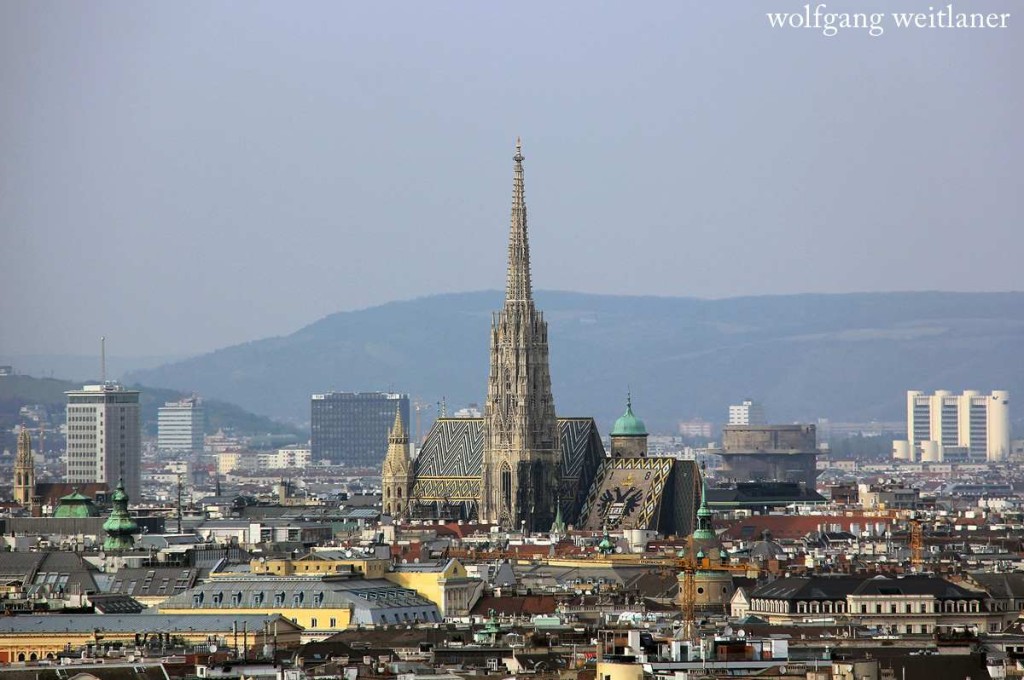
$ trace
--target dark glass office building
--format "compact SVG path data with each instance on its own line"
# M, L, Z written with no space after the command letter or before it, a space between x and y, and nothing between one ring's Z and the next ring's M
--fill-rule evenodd
M311 452L314 461L323 461L355 467L380 467L385 457L388 446L388 434L394 422L396 410L400 409L403 422L408 429L410 421L410 408L408 395L394 393L372 392L355 393L334 392L325 394L314 394L311 399Z

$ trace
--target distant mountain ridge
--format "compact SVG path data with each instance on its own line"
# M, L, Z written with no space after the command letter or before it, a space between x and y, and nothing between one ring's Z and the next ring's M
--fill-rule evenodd
M549 323L553 390L559 415L595 415L603 432L623 409L627 387L633 391L635 410L655 433L673 431L678 420L698 417L721 423L730 404L749 396L764 402L769 419L776 422L809 421L822 417L843 421L904 420L906 389L1010 389L1012 418L1019 421L1022 411L1012 399L1024 389L1024 293L948 293L944 292L815 294L720 299L618 296L542 291L535 296ZM492 312L500 308L503 296L496 290L431 296L330 315L287 336L258 340L128 375L131 381L199 392L272 417L308 421L310 395L318 392L392 389L409 393L431 404L445 396L450 409L484 400L488 367L488 334Z
M51 378L39 378L26 375L10 375L0 377L0 425L5 430L22 423L19 413L21 406L38 404L46 406L51 414L63 413L66 403L65 391L81 389L84 384L94 384L99 381L76 382ZM297 438L300 433L293 427L247 411L233 404L216 399L204 400L204 410L206 417L206 432L213 432L223 429L246 435L287 435ZM151 435L156 435L158 408L168 401L177 401L188 395L184 392L161 388L154 388L131 384L128 388L140 390L140 414L143 430ZM13 438L13 434L5 444L9 449Z

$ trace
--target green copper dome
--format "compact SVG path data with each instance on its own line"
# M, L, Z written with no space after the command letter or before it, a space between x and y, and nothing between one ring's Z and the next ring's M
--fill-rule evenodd
M95 506L92 499L80 493L76 489L70 494L61 498L58 505L53 514L54 518L74 518L97 517L100 515L98 508Z
M635 416L632 410L631 403L631 396L627 396L627 407L625 413L615 421L611 434L611 436L646 436L647 432L643 421Z

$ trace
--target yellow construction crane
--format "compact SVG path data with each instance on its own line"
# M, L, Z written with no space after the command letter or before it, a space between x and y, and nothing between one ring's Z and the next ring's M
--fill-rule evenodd
M923 539L921 522L916 516L912 516L909 521L910 539L909 545L911 553L911 563L915 571L921 571L923 566Z
M682 612L682 626L681 634L684 639L693 641L696 637L696 618L695 614L696 604L696 587L695 580L696 564L687 549L686 553L681 552L676 564L682 575L681 584L680 601Z

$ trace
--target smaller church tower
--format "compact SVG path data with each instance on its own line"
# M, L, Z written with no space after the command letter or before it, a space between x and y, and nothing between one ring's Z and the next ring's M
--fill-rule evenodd
M14 482L13 489L15 502L32 512L35 492L35 470L34 461L31 449L31 436L27 428L22 427L18 436L17 451L14 469Z
M104 522L103 527L107 534L102 547L106 551L112 551L131 550L134 545L134 534L138 533L138 525L131 517L128 511L128 504L129 498L124 488L123 480L119 480L118 485L111 497L113 507L109 518Z
M396 411L395 421L389 436L389 445L382 471L383 501L383 514L397 516L407 515L409 504L409 496L412 489L413 474L412 463L409 453L409 440L402 421L400 411Z
M634 415L631 402L631 394L627 393L626 413L617 419L610 434L612 458L641 458L647 456L647 441L648 435L643 421Z

